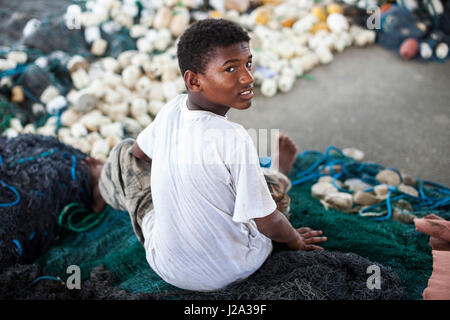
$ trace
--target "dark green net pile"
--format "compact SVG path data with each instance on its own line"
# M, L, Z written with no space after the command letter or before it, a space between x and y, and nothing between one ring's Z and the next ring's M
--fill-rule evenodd
M291 216L290 220L294 227L306 226L322 230L329 240L322 246L327 250L320 256L313 256L318 253L302 253L294 254L288 251L276 253L275 257L245 283L212 293L196 293L178 289L163 281L156 273L151 270L145 258L145 250L134 235L127 213L111 209L100 225L88 231L80 233L68 232L43 256L35 262L42 267L42 274L67 278L66 270L69 265L75 264L80 266L83 281L88 280L92 269L100 264L114 274L114 286L133 294L147 293L156 298L171 299L197 298L206 299L383 299L421 299L432 271L432 259L428 236L415 230L414 226L392 220L382 221L371 221L355 214L344 213L331 209L327 211L318 200L310 196L311 182L291 188L290 194L291 198ZM367 266L374 263L381 267L385 287L379 292L368 290L364 281L371 275L365 272ZM328 288L326 283L317 283L332 275L340 275L338 278L349 283L336 284L336 289ZM303 159L299 158L294 166L293 175L299 170L303 170L315 159ZM279 281L265 284L258 283L272 271ZM432 211L448 220L450 214L446 211ZM298 272L293 279L279 273ZM290 271L278 265L292 263ZM302 265L302 260L309 261L309 265Z

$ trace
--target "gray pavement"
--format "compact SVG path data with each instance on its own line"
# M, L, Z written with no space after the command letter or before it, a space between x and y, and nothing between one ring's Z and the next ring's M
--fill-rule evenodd
M332 63L314 68L309 74L313 76L314 80L298 80L291 92L268 98L257 93L252 108L245 111L231 110L228 114L230 119L242 124L247 128L278 129L290 135L298 145L301 151L307 149L323 151L331 144L341 148L352 146L362 150L366 153L365 161L375 162L387 167L393 167L420 178L450 185L450 60L445 63L422 63L415 61L406 62L400 59L396 52L387 50L377 45L366 48L349 48L337 55ZM43 18L48 15L61 15L71 0L24 0L14 1L0 0L1 33L0 44L7 45L17 40L25 23L30 17Z
M246 111L231 110L228 114L230 120L240 123L246 128L261 129L279 129L293 138L301 151L308 149L324 152L327 146L334 145L340 148L355 147L365 152L365 161L377 163L386 167L392 167L419 178L433 181L450 186L450 60L445 63L424 63L416 61L403 61L395 51L387 50L377 45L373 45L367 48L352 47L337 55L332 63L316 67L308 73L314 80L299 79L296 83L292 91L269 98L262 96L261 92L256 92L252 107Z

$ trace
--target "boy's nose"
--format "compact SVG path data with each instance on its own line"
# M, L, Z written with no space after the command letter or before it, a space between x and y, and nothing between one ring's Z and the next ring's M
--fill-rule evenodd
M246 85L251 84L255 81L254 80L251 70L247 70L246 68L241 74L239 80L241 84L245 84Z

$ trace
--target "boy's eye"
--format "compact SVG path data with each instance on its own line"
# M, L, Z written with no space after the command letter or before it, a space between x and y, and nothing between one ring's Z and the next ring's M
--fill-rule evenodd
M252 62L250 61L248 62L247 63L247 67L250 68L252 67Z
M224 70L228 72L232 72L236 69L233 67L229 67Z

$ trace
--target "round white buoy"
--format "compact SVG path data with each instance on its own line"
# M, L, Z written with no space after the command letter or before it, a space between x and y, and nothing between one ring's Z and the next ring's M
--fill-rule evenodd
M337 33L346 31L349 29L349 25L345 16L339 13L333 13L329 15L328 16L326 21L327 25L330 30L330 31L335 32Z
M27 61L28 57L26 52L20 51L10 51L7 56L7 59L13 61L17 64L25 64Z
M154 39L153 45L156 50L162 51L166 50L170 43L172 38L171 34L169 30L170 29L162 28L164 29L160 29L155 40Z
M32 106L32 111L34 115L44 114L43 113L45 112L45 108L42 104L38 103L34 103Z
M65 97L61 95L58 96L54 98L46 104L46 109L49 114L56 114L62 109L67 106L67 101Z
M93 41L91 49L91 53L95 55L96 56L102 56L105 54L108 44L108 43L105 39L99 38Z
M122 76L123 84L129 88L133 88L141 75L141 72L139 68L133 65L128 65L122 72Z
M173 36L176 37L180 36L185 30L188 26L189 25L190 17L189 11L187 8L183 7L176 7L174 11L174 16L171 21L170 24L170 30Z
M441 43L439 43L436 48L435 51L437 57L442 60L446 59L449 53L449 48L447 44L443 42Z
M22 33L24 37L28 37L32 35L41 25L43 23L39 20L34 18L31 18L26 24L24 28Z
M107 137L113 135L118 136L116 137L122 138L124 134L122 124L119 122L113 122L113 123L102 125L100 128L100 132L102 136L106 138Z
M279 78L278 83L278 88L279 88L281 92L287 92L291 90L293 86L296 78L288 75L283 75Z
M156 29L161 29L166 28L169 26L173 16L171 10L167 7L161 7L157 12L153 20L153 27Z
M342 150L343 154L356 160L357 161L361 162L364 158L364 152L356 148L345 148Z
M337 192L337 193L330 194L325 197L324 201L330 206L339 210L344 210L342 211L350 210L352 207L353 202L352 195L348 193L341 192Z
M85 41L88 43L91 43L100 38L101 38L101 35L100 30L98 26L90 26L86 28L85 29L84 33L85 37Z
M74 106L79 112L84 113L89 111L95 108L97 103L97 100L95 96L89 93L88 93L86 89L79 91L75 94L74 99Z
M82 124L78 122L76 122L70 127L71 133L71 135L75 138L80 138L84 136L87 136L88 132L87 128Z
M321 199L325 198L325 196L330 194L337 193L338 189L330 182L326 181L320 181L322 182L315 183L311 188L311 195L316 198Z
M130 111L132 116L139 121L139 118L144 115L147 114L147 102L145 99L141 98L134 98L131 102L131 106Z
M424 42L423 41L420 45L420 55L423 59L427 60L431 58L433 54L432 48L431 47L428 43Z
M81 115L78 111L73 108L69 108L68 110L64 111L61 115L61 125L69 127L76 123L81 116Z
M261 91L264 96L271 97L275 96L275 95L277 91L277 83L275 79L264 79L262 82L261 87Z

